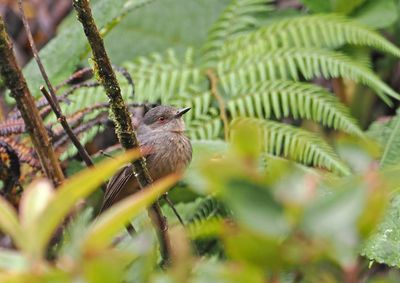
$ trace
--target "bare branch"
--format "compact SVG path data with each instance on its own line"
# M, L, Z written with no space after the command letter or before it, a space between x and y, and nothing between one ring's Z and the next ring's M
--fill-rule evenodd
M27 19L22 6L22 0L18 1L20 11L22 16L22 19L34 57L40 70L42 76L50 92L50 95L42 85L40 89L43 94L46 98L48 102L56 116L58 120L64 129L74 145L77 149L79 154L87 166L90 167L94 165L89 155L86 150L74 134L60 108L55 91L50 81L43 65L40 58L35 44L32 35Z
M20 69L17 64L16 59L13 53L11 41L10 41L6 32L3 19L0 16L0 72L7 87L11 90L11 94L16 101L17 106L22 115L27 131L38 154L41 165L43 170L49 179L51 179L55 186L57 186L63 182L64 178L61 168L51 144L42 120L37 109L33 98L30 93L29 89Z

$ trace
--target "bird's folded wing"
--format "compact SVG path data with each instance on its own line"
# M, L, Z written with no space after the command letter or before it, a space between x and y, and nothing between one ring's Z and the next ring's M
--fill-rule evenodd
M107 185L105 193L103 198L103 202L99 214L106 210L118 200L120 195L122 191L127 189L125 187L130 179L133 177L133 169L132 165L128 165L119 170L116 174L112 177ZM146 148L146 151L151 151L152 146L154 146L154 139L150 138L146 138L146 134L150 136L148 137L152 137L150 133L142 134L143 139L140 140L145 140L148 142L141 142L140 145L141 149ZM151 158L152 154L148 153L144 156L147 158Z
M109 208L116 200L121 191L122 191L129 180L133 175L133 172L132 165L128 165L130 166L126 166L121 169L112 177L107 185L103 200L103 202L100 210L99 213L101 213L105 210Z

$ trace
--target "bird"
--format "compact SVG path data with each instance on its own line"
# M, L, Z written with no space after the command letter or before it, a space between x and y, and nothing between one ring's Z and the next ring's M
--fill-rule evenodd
M190 163L192 158L192 148L190 140L185 134L185 124L182 116L192 108L188 107L180 109L169 106L161 105L148 110L140 121L137 130L138 141L141 149L149 149L149 153L145 156L146 160L146 165L153 180L157 180L172 173L185 170ZM132 165L127 165L122 168L111 178L106 187L102 203L99 214L106 210L114 204L128 196L137 192L140 188L133 171Z

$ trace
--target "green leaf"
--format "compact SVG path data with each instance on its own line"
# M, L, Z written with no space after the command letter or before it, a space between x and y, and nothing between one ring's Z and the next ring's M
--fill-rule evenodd
M379 226L376 233L370 237L370 238L365 244L361 253L365 256L372 260L377 262L386 264L390 266L395 266L400 267L400 208L400 196L396 195L392 201L391 206L388 211L383 221Z
M94 191L109 177L120 167L124 164L139 157L141 153L137 150L125 152L115 159L104 161L95 167L83 171L75 175L58 188L54 197L47 207L42 211L40 218L40 223L37 225L35 234L29 236L35 236L36 240L35 244L30 247L30 251L37 256L42 254L46 245L50 239L57 226L61 223L79 200L86 197Z
M32 183L25 191L21 199L19 211L20 213L20 221L23 229L27 229L24 231L30 235L31 235L37 225L38 218L54 196L54 190L52 184L47 179L43 179Z
M356 8L363 4L366 0L330 0L331 4L332 12L339 13L348 14L350 13Z
M400 108L399 110L398 108L396 117L392 119L394 119L393 127L390 136L388 136L388 138L382 157L380 161L380 166L383 167L391 165L395 165L399 164L400 160Z
M4 198L0 197L0 228L4 233L9 235L17 246L21 248L25 247L25 234L23 233L18 221L17 213L15 210Z
M232 1L228 0L204 0L200 1L174 0L161 0L150 4L130 13L121 22L105 39L105 44L112 60L115 64L119 64L128 59L143 55L147 55L153 52L161 52L169 48L174 49L179 55L183 54L188 46L199 47L206 39L208 30L221 12Z
M309 47L314 48L318 47L323 48L336 49L345 45L366 46L400 57L400 49L384 37L375 31L357 21L339 15L331 14L320 14L318 15L307 15L294 17L290 17L273 22L250 33L246 33L224 43L223 50L225 54L238 52L242 49L249 50L249 52L258 53L276 49L283 47Z
M116 234L125 228L125 225L135 216L145 208L151 205L159 196L165 192L180 179L180 175L174 174L155 182L147 188L138 193L126 198L103 213L90 228L83 240L84 247L87 251L105 248Z
M302 2L303 4L314 12L320 13L324 13L331 12L331 8L330 1L326 0L322 1L318 0L300 0L301 4Z
M290 227L284 215L284 210L281 204L275 200L270 188L267 188L241 180L235 180L232 175L233 179L227 185L229 189L223 191L222 197L233 212L233 217L237 219L243 226L255 232L270 236L283 236L288 232Z
M334 78L341 77L365 84L375 90L378 96L389 105L393 104L388 96L390 96L396 99L400 99L400 95L383 82L371 69L355 61L348 56L339 52L329 51L323 49L309 48L281 48L270 51L265 51L256 52L252 49L240 50L235 54L229 56L218 64L218 72L221 78L221 82L226 92L234 91L240 82L264 80L288 79L299 80L301 75L307 79L311 79L315 77Z
M381 145L384 150L380 162L380 166L383 167L399 164L400 160L400 108L398 108L396 116L395 116L388 120L379 120L373 123L368 130L367 134L373 139L377 141Z
M396 22L398 18L398 8L394 0L378 0L380 1L372 0L366 0L364 5L363 5L352 14L352 17L357 20L368 26L375 28L383 28L388 27Z
M265 81L256 84L252 83L248 83L237 90L237 93L229 93L230 98L227 102L227 107L230 113L233 118L240 117L275 118L279 119L290 116L296 119L300 118L313 120L325 126L339 129L362 138L364 135L354 118L351 117L350 111L345 105L340 102L338 98L323 88L313 84L298 82L278 80L272 81Z
M206 61L219 59L221 52L221 48L226 40L227 40L239 33L255 27L258 22L254 15L258 13L261 14L273 9L272 5L266 5L270 4L271 0L233 0L224 11L216 22L214 23L209 32L208 37L202 49L202 56L204 57L202 60Z
M274 155L286 157L304 164L313 166L326 168L342 175L349 175L351 171L347 165L339 158L330 145L325 142L320 136L302 129L289 125L272 121L268 121L252 118L239 118L232 121L232 126L239 125L239 124L244 125L256 123L263 129L262 139L263 147L263 151Z
M0 252L0 270L2 270L13 271L13 272L25 270L29 267L29 262L27 258L23 256L24 255L16 251L3 249L1 247Z
M302 226L309 236L324 239L331 243L334 250L332 253L343 265L353 261L357 255L357 247L358 240L357 221L363 212L365 201L365 197L364 188L346 188L337 188L336 192L329 193L324 196L320 197L306 209Z
M69 27L64 29L39 52L44 66L51 82L55 85L66 79L75 71L77 67L89 52L88 44L81 25L76 19ZM92 9L95 20L98 27L103 33L114 26L116 22L120 21L122 16L131 10L144 4L152 0L117 0L113 1L105 0L98 0L92 5ZM40 96L39 87L44 83L36 63L33 58L24 69L24 74L32 92L36 97Z
M364 3L367 0L326 0L322 1L318 0L301 0L302 3L313 11L318 13L323 12L333 12L338 13L347 14L351 12L356 8Z

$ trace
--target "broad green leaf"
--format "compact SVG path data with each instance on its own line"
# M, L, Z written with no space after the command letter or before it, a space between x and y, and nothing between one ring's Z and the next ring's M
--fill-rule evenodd
M37 226L34 234L36 238L36 243L30 247L30 251L37 256L41 256L46 245L50 239L57 226L60 225L65 218L79 200L88 196L94 191L109 177L120 167L124 164L140 156L139 150L134 150L132 151L125 152L115 159L104 161L93 168L87 169L75 175L64 183L61 187L59 187L53 199L43 211L40 218L40 222Z
M366 0L364 4L351 15L352 17L366 25L375 28L383 28L388 27L396 22L398 18L398 8L394 0Z
M30 229L38 225L37 220L54 195L53 185L46 179L42 179L32 183L25 191L21 199L19 210L20 221L23 229L27 229L26 232L31 235Z
M380 161L380 166L383 167L391 165L398 165L400 161L400 110L398 110L397 113L396 117L394 119L393 127L391 132L386 143L386 144L382 157Z
M104 250L103 252L99 253L92 257L84 261L82 268L83 268L84 278L87 280L84 282L124 282L123 278L127 267L136 259L136 255L130 253L124 250Z
M81 62L85 58L89 52L88 44L81 25L76 19L68 28L65 28L41 50L40 54L43 64L52 83L55 85L61 82L70 76ZM133 9L141 6L146 3L153 0L98 0L92 5L92 9L95 20L98 27L103 33L114 26L116 22L120 21L121 17ZM41 75L35 61L32 59L24 69L24 75L33 94L40 97L39 87L44 83Z
M314 12L319 13L338 13L347 15L355 19L372 28L383 28L394 24L398 17L398 9L394 0L321 0L300 0L304 5Z
M10 235L10 236L14 242L18 247L23 248L25 244L25 234L23 233L18 221L17 213L15 210L4 198L0 197L0 230L6 234Z
M353 263L357 255L357 245L359 238L357 227L358 219L362 215L365 203L366 196L365 192L367 188L360 187L355 187L337 188L337 190L318 197L306 208L302 225L303 229L307 233L309 237L323 239L327 241L326 245L331 245L332 250L331 253L340 264L348 264Z
M83 241L83 244L86 250L92 250L101 249L107 246L115 235L125 228L125 225L135 216L145 208L153 203L159 196L165 192L181 178L178 174L173 174L153 183L150 187L143 190L138 193L126 198L103 213L89 229Z
M383 151L382 156L380 162L380 166L383 168L387 166L396 165L400 164L400 109L398 109L396 115L389 120L376 121L372 124L368 130L367 134L376 141L383 147Z
M120 23L105 39L105 44L112 60L115 64L119 64L129 59L142 55L146 55L153 52L162 52L167 49L173 49L177 51L179 55L183 54L188 46L199 47L206 39L208 30L223 10L231 1L229 0L160 0L145 6L130 13Z
M197 264L195 269L193 270L195 278L192 282L201 283L206 283L215 282L226 283L230 282L241 283L257 283L268 282L267 278L266 280L265 270L258 268L253 265L242 263L238 265L234 262L230 262L216 261L215 258L205 257ZM173 279L171 278L171 279L173 283Z
M223 193L223 198L226 202L228 206L232 209L234 217L245 227L246 227L252 231L269 236L280 236L284 235L288 232L290 227L289 224L285 218L283 206L275 199L270 188L264 187L241 180L232 179L227 185L227 189Z
M321 1L319 0L300 0L301 4L302 3L308 8L312 11L318 13L324 13L331 12L331 8L330 1L328 0Z
M352 12L355 9L364 3L367 0L330 0L331 4L332 12L339 13L348 14Z
M305 6L309 8L314 12L321 13L332 12L337 13L348 14L358 7L363 4L366 0L322 0L324 1L316 0L301 0L301 1Z
M379 263L383 263L392 266L400 267L400 196L396 195L392 201L391 206L386 215L383 221L379 226L376 233L370 237L370 238L363 247L362 254L370 259Z
M0 272L0 282L5 283L27 283L25 282L34 283L48 283L52 282L63 283L67 283L74 282L76 279L75 275L69 274L65 271L61 271L60 269L51 269L47 266L39 265L39 264L34 266L37 269L33 269L28 271L18 272L7 272L9 271ZM45 272L38 272L38 270L45 270Z
M1 247L0 252L0 272L1 270L14 271L19 271L26 270L29 266L29 262L27 258L23 256L23 254L16 251L3 249Z

